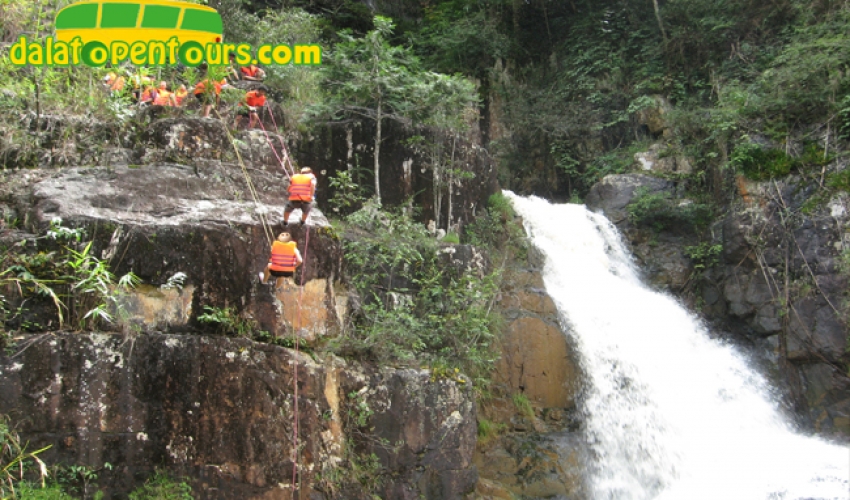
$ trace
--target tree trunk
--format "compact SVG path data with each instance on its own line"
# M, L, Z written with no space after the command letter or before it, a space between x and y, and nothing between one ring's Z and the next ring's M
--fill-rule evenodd
M352 161L354 148L353 141L353 131L351 125L346 125L346 142L347 146L346 161L346 166L349 173L352 173L353 169L353 165ZM354 177L352 174L352 180Z
M658 0L653 0L653 4L656 18L661 32L664 43L667 44L667 38L665 30L663 26L662 20L659 7Z
M442 202L442 138L438 138L432 148L432 155L431 157L433 173L434 210L435 228L439 229L441 220Z
M382 131L381 127L382 123L382 100L379 96L377 107L376 122L376 131L374 151L374 174L375 194L378 204L381 205L380 178L379 179L380 171L379 160L380 148L382 137Z
M454 179L453 178L453 172L455 152L456 140L456 135L453 139L451 158L448 173L448 210L446 231L447 233L451 232L452 222L452 191Z

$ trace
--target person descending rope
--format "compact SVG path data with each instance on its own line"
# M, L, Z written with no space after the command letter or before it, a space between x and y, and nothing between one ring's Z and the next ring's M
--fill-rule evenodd
M194 95L203 104L203 117L205 118L209 117L214 105L218 105L222 88L226 85L226 79L222 79L220 82L216 81L211 81L207 78L196 84L194 91Z
M286 282L285 278L293 277L296 268L300 266L303 261L296 242L292 240L290 233L283 231L273 243L271 249L271 253L269 262L264 272L260 274L261 281L264 285L270 276L274 276L276 280L275 286L278 290Z
M287 227L290 214L296 208L300 209L302 213L300 224L302 226L306 223L312 203L315 192L317 180L310 167L303 167L299 173L292 176L290 180L289 190L289 200L284 211L284 220L283 225Z

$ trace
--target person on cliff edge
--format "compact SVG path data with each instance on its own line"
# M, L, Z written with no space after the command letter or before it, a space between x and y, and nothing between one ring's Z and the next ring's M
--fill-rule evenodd
M294 276L295 269L302 264L303 260L297 246L296 242L292 240L290 233L282 231L272 245L270 258L265 271L260 273L261 282L265 285L270 275L276 278L275 286L278 290L287 282L286 278L290 278Z
M289 194L289 200L286 205L284 212L284 220L283 225L287 227L290 214L296 207L301 210L301 218L300 225L302 226L306 223L312 203L316 188L317 180L310 167L303 167L299 173L292 176L288 190Z

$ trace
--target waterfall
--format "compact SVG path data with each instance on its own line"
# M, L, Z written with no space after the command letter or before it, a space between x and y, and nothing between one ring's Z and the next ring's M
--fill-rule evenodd
M588 465L588 487L594 500L627 500L650 499L677 500L850 499L850 449L797 433L778 411L776 395L762 375L750 367L746 357L730 344L709 337L705 326L672 297L652 290L642 283L618 231L604 216L591 213L583 205L550 203L535 197L525 198L506 192L524 222L533 242L546 256L544 275L546 289L555 302L578 355L586 377L582 408L593 463Z

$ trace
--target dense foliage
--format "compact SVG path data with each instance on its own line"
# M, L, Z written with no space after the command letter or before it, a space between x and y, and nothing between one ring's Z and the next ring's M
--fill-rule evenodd
M360 305L355 321L337 341L337 351L385 363L461 367L470 377L487 379L495 357L492 341L497 330L492 308L498 285L498 275L472 263L454 264L451 258L453 247L441 247L422 225L412 220L407 214L380 211L371 203L346 219L351 228L345 246L348 275Z

